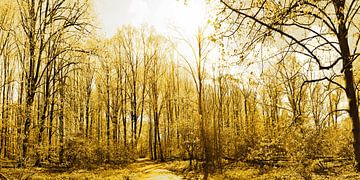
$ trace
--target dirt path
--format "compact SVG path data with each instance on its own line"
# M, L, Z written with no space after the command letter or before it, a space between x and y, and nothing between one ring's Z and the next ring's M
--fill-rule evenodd
M162 164L157 164L149 160L145 159L139 159L138 162L133 164L129 166L129 169L131 169L133 173L129 178L131 180L140 180L144 179L149 180L179 180L183 178L179 176L178 176L172 172L166 169L164 165Z
M54 172L47 169L41 168L27 168L23 169L19 168L16 169L12 168L0 168L0 180L1 180L3 175L3 179L23 179L27 178L32 179L96 179L102 180L105 179L114 179L137 180L142 180L146 179L151 180L179 180L184 178L177 175L173 172L169 171L164 163L159 163L151 161L147 159L140 159L135 162L125 167L117 168L108 168L100 167L94 170L86 170L82 169L70 171L58 172L59 171Z

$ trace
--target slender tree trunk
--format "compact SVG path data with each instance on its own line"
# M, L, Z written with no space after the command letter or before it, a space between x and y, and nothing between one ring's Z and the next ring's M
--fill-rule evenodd
M6 102L6 98L7 84L6 86L7 80L7 70L8 66L7 59L5 56L4 61L3 70L4 74L3 75L2 94L2 109L1 107L2 114L1 133L1 138L0 153L4 159L6 152L6 136L7 122L8 120L6 116L7 116L6 107L7 106Z
M43 109L41 112L39 126L39 130L37 138L38 147L40 147L40 149L40 151L43 146L43 134L45 130L45 123L48 107L49 96L50 80L50 73L48 68L46 71L46 72L44 88L44 100ZM36 159L35 166L40 167L41 165L41 153L43 152L39 152L39 150L37 150L36 155Z
M126 87L126 81L123 85L124 89L123 88L120 92L121 100L121 117L123 125L123 135L124 147L127 148L127 132L126 115L126 106L127 102L126 97L126 90L125 85Z
M119 71L121 70L117 70L118 77L116 82L115 97L113 99L113 109L112 114L113 114L112 118L113 128L113 145L118 144L119 134L119 120L118 116L119 112L119 87L120 89L119 81L120 77L119 76Z
M85 113L86 129L86 137L89 137L89 131L90 115L90 101L91 91L91 87L86 87L88 88L87 91L86 102L85 109Z
M98 107L98 111L97 115L98 113L97 120L97 141L99 145L101 142L101 131L102 127L100 126L102 126L101 121L101 108L102 108L100 104Z
M54 115L55 99L55 94L53 93L51 100L49 115L49 121L48 138L48 147L49 145L48 156L47 158L50 162L51 156L52 144L53 124Z
M136 84L136 80L135 75L133 75L132 84L132 90L131 105L131 111L132 129L132 140L131 142L132 148L134 151L136 147L137 131L137 100L136 89L137 91Z
M152 144L153 140L152 136L153 130L153 124L152 119L151 117L153 116L150 116L149 123L149 134L148 141L149 143L150 157L151 160L155 160L154 154L153 151L153 142ZM152 110L150 108L149 113L150 114L152 114Z
M157 130L157 136L154 138L157 138L159 147L159 157L161 161L164 161L164 159L162 147L160 136L160 131L159 124L160 116L159 114L161 113L155 113L157 114L156 118L157 118L156 122L155 127Z
M60 97L60 102L59 123L59 140L60 146L59 155L59 159L60 163L63 163L64 161L64 112L65 94L65 88L64 90L65 82L65 77L61 76L63 75L61 73L60 85L59 89Z
M109 69L107 69L106 76L106 131L107 147L109 150L110 146L110 123L111 119L110 108L110 80ZM110 155L111 154L107 153L107 161L111 160L110 159Z
M21 75L21 81L19 91L19 95L18 102L19 106L17 110L18 115L17 116L16 120L17 136L17 149L19 149L18 154L18 162L21 163L22 163L22 152L21 141L23 140L21 136L23 133L23 128L22 130L23 123L22 125L23 117L23 102L24 88L25 90L24 85L25 84L24 82L25 76L23 72Z
M146 75L145 74L147 73L144 73L144 78L142 93L142 100L140 116L140 124L137 140L138 142L138 140L140 137L142 130L143 120L144 110L145 100L145 96L146 82L145 84L146 79ZM135 143L137 144L137 142Z
M153 149L154 153L154 160L157 160L157 145L158 141L157 137L158 131L157 133L158 129L156 126L157 126L157 114L155 110L153 111L154 117L154 127L155 125L154 130L154 145Z

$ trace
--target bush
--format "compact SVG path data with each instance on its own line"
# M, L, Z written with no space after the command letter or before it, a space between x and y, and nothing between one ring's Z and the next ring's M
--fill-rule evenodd
M252 160L252 159L263 160L279 160L280 157L281 159L286 156L287 152L285 147L284 146L284 145L279 142L272 141L268 140L269 141L264 140L258 144L252 149L250 154L248 155L247 159Z
M69 167L84 168L91 168L95 165L99 164L99 155L100 156L104 155L102 154L95 153L95 148L92 143L87 141L83 138L72 138L68 140L67 140L64 147L64 157L66 165L71 166Z
M116 147L108 148L104 145L92 142L84 138L80 137L74 137L76 138L71 138L67 140L64 148L64 156L65 162L67 166L72 167L90 169L94 168L98 166L106 163L117 164L123 164L128 162L131 158L131 154L124 148Z
M110 159L108 163L119 165L121 164L125 164L129 162L133 157L133 154L125 148L123 147L114 147L110 149Z

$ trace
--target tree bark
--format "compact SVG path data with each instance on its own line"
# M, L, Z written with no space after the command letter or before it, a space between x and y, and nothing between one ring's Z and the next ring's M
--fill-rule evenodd
M60 146L59 155L59 159L60 163L63 163L64 161L64 111L65 95L65 91L64 87L65 85L65 77L62 76L62 72L61 71L60 87L60 104L59 121L59 140Z
M350 51L348 39L348 29L346 28L344 12L345 6L345 1L341 0L333 0L333 2L335 9L338 21L339 21L337 38L339 42L341 53L343 61L343 70L345 82L345 89L348 101L349 110L349 114L352 121L352 131L354 140L353 145L356 164L356 170L360 173L360 126L358 110L358 104L356 94L356 90L354 84L354 79L353 68L352 64L353 60L350 57Z

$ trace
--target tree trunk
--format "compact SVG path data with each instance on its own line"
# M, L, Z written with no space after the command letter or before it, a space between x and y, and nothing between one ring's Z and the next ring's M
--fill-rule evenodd
M90 102L91 90L90 88L92 87L86 87L88 88L87 91L86 102L85 109L85 113L86 129L86 136L88 139L89 135L89 131L90 115Z
M32 0L29 5L29 20L30 28L29 32L27 36L29 45L29 67L27 75L26 94L25 115L24 132L24 136L22 144L22 158L20 164L20 165L24 165L22 163L26 160L27 156L27 152L30 133L32 106L34 101L35 91L35 80L34 78L35 74L34 69L35 71L34 65L35 67L35 29L36 24L35 5L35 0Z
M154 160L153 146L152 139L153 141L152 134L153 133L152 130L153 132L152 128L153 130L152 123L153 125L152 120L151 116L150 116L149 123L149 134L148 141L149 143L150 157L151 160ZM150 108L149 113L150 114L151 114L151 110L152 111Z
M60 146L59 155L59 159L60 163L63 163L64 161L64 126L64 109L65 93L64 91L65 81L64 77L61 76L60 85L60 104L59 121L59 140Z
M125 84L121 84L124 86L124 89L121 89L120 93L121 99L121 105L120 109L121 113L121 117L123 126L123 135L124 147L127 148L127 133L126 116L126 106L127 102L126 97L126 82L123 83Z
M46 71L46 72L44 88L44 100L43 109L41 113L39 125L39 127L40 125L37 139L38 147L40 148L40 151L43 146L43 134L45 130L45 124L46 116L48 108L49 93L50 83L50 73L48 68ZM37 150L36 155L36 160L35 165L36 167L40 167L41 165L41 153L43 152L39 152L39 150Z
M157 160L157 156L158 158L157 153L157 134L158 128L156 128L157 124L157 116L156 118L157 114L155 110L153 111L154 117L154 127L155 125L154 130L154 145L153 149L154 153L154 160Z
M35 93L29 88L29 85L28 85L25 108L25 116L24 131L24 135L22 147L22 163L26 160L27 156L28 142L29 142L30 130L31 120L32 106L34 101L34 97Z
M344 12L345 6L345 1L333 0L333 2L338 20L339 24L338 29L338 39L340 47L342 57L343 61L343 67L346 93L348 101L349 110L349 114L352 121L352 131L354 140L353 144L354 152L356 163L356 170L360 173L360 126L358 110L358 104L356 94L356 90L354 84L353 66L352 65L353 60L350 57L350 50L348 40L348 29L346 28Z
M50 107L49 117L49 121L48 138L48 146L49 150L48 151L48 156L47 158L50 163L51 159L50 161L51 157L52 141L52 137L53 129L52 131L53 125L54 114L55 100L55 94L53 93L52 95ZM55 83L54 85L53 83L53 89L54 87Z
M4 68L3 72L4 72L3 76L2 93L2 113L1 133L1 138L0 153L4 159L5 155L6 157L6 139L7 133L6 135L7 123L8 119L7 118L7 110L6 91L10 91L5 87L7 87L6 82L7 84L7 70L8 62L7 64L7 59L5 56L4 60L4 64L3 68Z
M110 110L110 80L109 69L107 69L106 76L106 133L107 147L109 150L110 146L110 123L111 119ZM110 159L110 155L109 152L107 152L106 156L107 161L111 160Z

